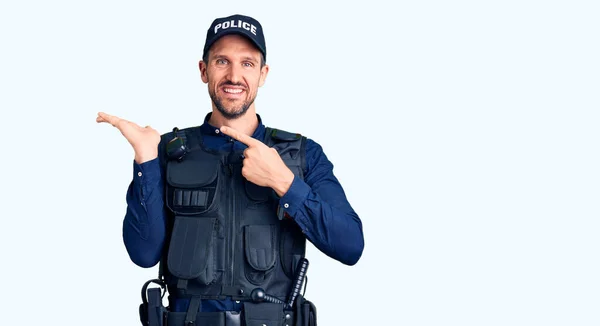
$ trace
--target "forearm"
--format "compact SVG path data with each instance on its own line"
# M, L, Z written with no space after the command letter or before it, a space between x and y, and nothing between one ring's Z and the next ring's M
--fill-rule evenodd
M358 216L350 206L341 192L341 188L337 189L338 198L328 198L328 202L322 196L302 180L295 178L289 190L280 200L285 212L293 218L303 231L308 239L320 250L327 255L347 265L354 265L361 257L364 246L362 224ZM329 187L335 187L334 183Z
M126 248L131 260L136 264L142 267L151 267L157 264L160 259L166 232L166 218L162 193L163 186L157 161L152 161L141 165L134 164L134 178L127 191L126 202L127 200L127 211L123 223L123 240Z

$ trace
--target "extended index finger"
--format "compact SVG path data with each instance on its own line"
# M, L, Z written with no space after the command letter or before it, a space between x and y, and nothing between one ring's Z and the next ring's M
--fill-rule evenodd
M223 126L220 129L223 133L249 146L255 146L263 143L247 135L242 133L235 129L229 127Z

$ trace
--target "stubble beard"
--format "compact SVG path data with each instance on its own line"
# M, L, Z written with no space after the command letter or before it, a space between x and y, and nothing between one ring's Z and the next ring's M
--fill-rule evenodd
M216 95L216 90L214 90L209 92L212 101L217 109L226 119L231 120L237 119L245 114L254 101L255 96L243 102L241 105L237 106L229 105L231 106L227 106L224 102L228 101L222 99Z

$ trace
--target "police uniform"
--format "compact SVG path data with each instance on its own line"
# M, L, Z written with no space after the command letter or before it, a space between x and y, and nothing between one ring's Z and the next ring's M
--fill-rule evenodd
M300 293L308 263L305 257L306 241L312 222L295 220L286 210L289 204L283 202L271 188L258 186L244 178L241 173L244 147L238 143L224 152L206 144L211 130L208 113L202 126L174 130L161 136L158 159L134 167L137 177L142 178L144 166L159 165L160 182L155 182L162 203L143 181L134 179L128 191L128 211L124 223L124 238L129 254L138 265L148 267L160 260L158 279L148 281L143 287L140 317L144 325L192 326L283 325L316 326L316 307ZM277 151L286 165L294 174L295 187L309 187L304 183L307 172L307 144L320 148L314 142L299 134L263 126L259 115L259 127L253 136L260 135L260 140ZM248 36L266 56L262 27L256 20L245 16L235 15L215 20L208 31L205 53L220 36L232 33L239 33ZM341 193L345 214L335 213L350 219L342 221L356 240L353 244L338 246L353 256L347 259L340 258L323 239L313 238L315 245L325 253L349 265L357 261L363 249L362 224ZM155 250L143 250L140 238L153 239L150 223L156 233L164 236L155 236ZM140 215L149 218L160 215L164 220L164 234L158 221L140 223ZM134 256L142 252L153 253L146 264ZM169 292L169 307L163 307L161 297ZM144 204L150 195L155 196L153 209ZM221 309L214 309L215 303L234 303ZM156 283L163 288L149 288L150 283ZM159 213L158 205L164 207L164 214ZM314 205L323 205L316 198ZM202 307L211 304L211 308Z

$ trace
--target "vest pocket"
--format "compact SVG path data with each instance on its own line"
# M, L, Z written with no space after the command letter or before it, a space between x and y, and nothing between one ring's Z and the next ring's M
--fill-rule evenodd
M203 156L201 161L190 158L181 162L175 161L170 161L167 166L166 171L166 203L169 209L176 214L185 215L195 215L205 213L212 209L217 200L218 192L218 164L220 163L211 156Z
M208 285L217 278L216 260L218 259L218 218L196 218L192 217L176 216L174 223L173 230L168 253L167 264L170 272L178 278L188 280L196 280L202 284Z
M299 226L293 221L289 220L285 220L280 223L282 227L279 244L280 259L283 271L290 279L294 279L299 260L305 256L306 239Z
M205 326L226 326L225 316L225 312L198 312L196 316L195 324ZM167 321L166 325L173 326L187 326L185 322L187 312L167 312Z
M251 202L250 205L254 203L261 203L266 201L270 198L273 193L272 188L259 186L245 179L245 190L247 195Z
M283 306L279 304L264 302L260 303L244 302L243 314L244 316L244 325L249 326L263 326L267 325L276 326L288 325L293 325L291 317L287 322L284 315Z
M246 261L245 274L248 281L254 284L259 285L265 282L271 275L274 269L276 261L276 225L248 225L244 227L244 249Z

